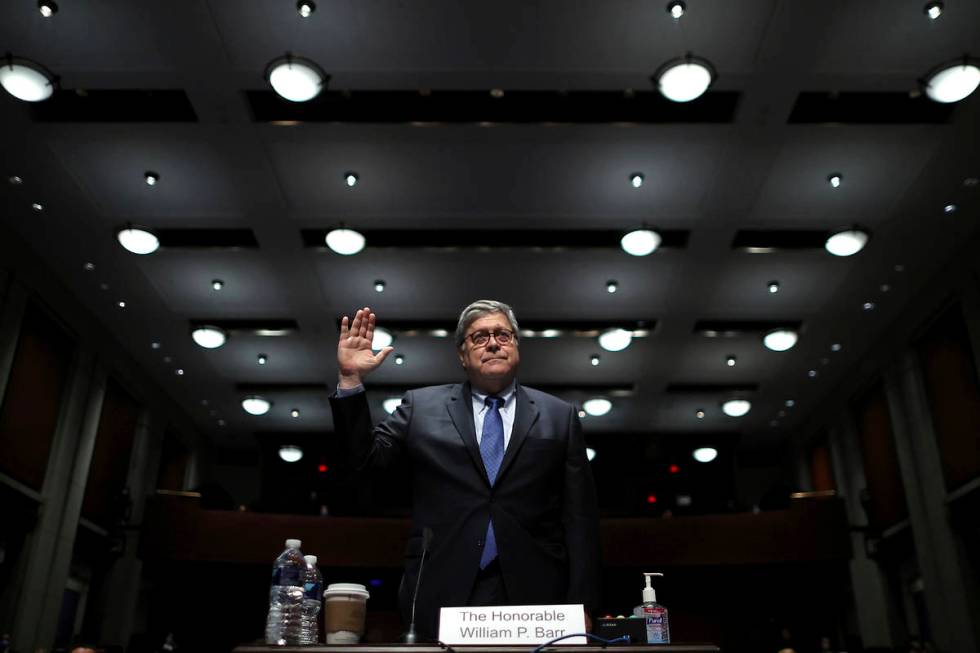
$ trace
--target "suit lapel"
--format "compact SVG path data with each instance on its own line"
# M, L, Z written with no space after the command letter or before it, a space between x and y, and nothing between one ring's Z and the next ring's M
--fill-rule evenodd
M521 386L517 383L516 390L516 414L509 442L497 476L498 483L516 456L530 430L538 418L539 411Z
M455 387L447 403L447 408L453 423L460 437L464 443L475 465L484 481L489 487L489 482L483 462L475 432L471 393L469 383L465 383Z

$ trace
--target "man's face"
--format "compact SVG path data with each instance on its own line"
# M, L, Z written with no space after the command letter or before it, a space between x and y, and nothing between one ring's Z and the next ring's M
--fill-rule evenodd
M516 375L518 365L520 360L516 337L507 318L502 313L492 313L479 318L469 325L464 342L458 353L461 363L473 385L479 389L496 392L508 386ZM479 332L497 333L505 330L512 333L509 344L500 344L495 337L491 337L483 346L476 346L470 336Z

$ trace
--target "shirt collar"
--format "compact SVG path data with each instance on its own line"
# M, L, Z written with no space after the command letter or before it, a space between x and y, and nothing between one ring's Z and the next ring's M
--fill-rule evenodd
M507 405L516 391L516 379L506 389L494 396L499 396L503 401L503 405ZM491 395L480 392L471 386L471 393L475 403L477 402L481 406L485 405L486 398Z

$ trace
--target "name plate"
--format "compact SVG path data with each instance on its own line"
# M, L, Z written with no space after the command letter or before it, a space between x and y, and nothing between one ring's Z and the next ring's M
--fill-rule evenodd
M585 632L584 611L583 604L569 605L541 605L485 607L449 607L440 609L439 641L451 645L523 644L538 645L566 635ZM561 644L587 644L584 635L561 640Z

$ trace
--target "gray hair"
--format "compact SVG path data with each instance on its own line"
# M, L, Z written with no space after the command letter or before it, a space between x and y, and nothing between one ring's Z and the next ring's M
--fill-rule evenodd
M518 322L511 307L504 303L493 300L478 300L467 306L460 315L455 333L455 342L457 349L462 348L465 341L466 331L473 322L482 317L489 314L503 314L508 320L515 335L515 343L518 337Z

